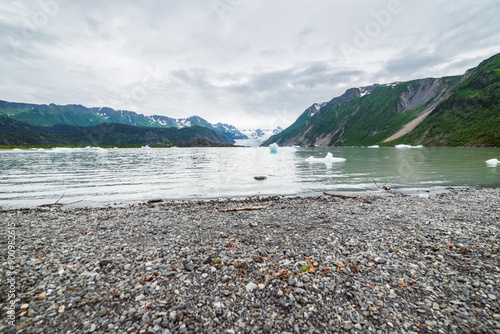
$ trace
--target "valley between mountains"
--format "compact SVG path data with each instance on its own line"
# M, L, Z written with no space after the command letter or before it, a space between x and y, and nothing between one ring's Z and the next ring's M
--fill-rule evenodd
M437 78L428 78L348 89L345 93L324 103L315 103L301 114L294 123L285 129L255 130L240 130L232 125L221 123L212 124L198 116L178 119L157 115L147 116L130 111L107 108L89 108L79 105L41 105L0 101L0 147L45 147L66 145L71 146L133 146L150 145L159 147L180 146L227 146L235 144L252 146L276 143L281 146L357 146L406 144L432 146L500 146L500 53L479 64L462 75Z

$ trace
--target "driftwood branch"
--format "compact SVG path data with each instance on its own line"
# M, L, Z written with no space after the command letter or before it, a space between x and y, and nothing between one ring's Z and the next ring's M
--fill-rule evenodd
M342 198L344 199L351 198L353 199L362 198L362 196L354 196L344 195L336 194L332 194L325 192L322 193L325 195L326 195L334 197Z
M58 204L61 199L65 196L65 193L63 193L63 195L52 205L61 205L63 204Z
M264 206L254 206L250 207L234 208L223 209L219 209L218 212L222 212L237 211L244 211L259 210L266 209L270 206L268 205Z
M391 188L386 186L380 186L376 183L375 179L372 179L375 184L379 189L383 189L387 191L391 190Z
M145 203L150 204L152 204L164 202L163 201L162 199L152 199L150 200L149 200Z
M63 193L63 195L55 202L51 204L45 204L38 206L41 207L48 207L56 206L60 206L64 205L58 202L65 196L65 193Z
M73 202L67 203L59 203L61 199L65 196L65 192L56 202L51 204L47 204L39 205L39 207L47 207L60 206L73 204L78 203L84 201L82 200L84 199Z

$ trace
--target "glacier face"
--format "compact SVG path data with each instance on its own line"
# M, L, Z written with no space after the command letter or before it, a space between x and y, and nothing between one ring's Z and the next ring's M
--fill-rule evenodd
M248 137L247 139L235 140L237 145L244 146L257 147L262 145L264 141L268 139L273 135L280 133L283 129L278 126L277 128L272 130L266 129L256 129L242 130L241 132Z

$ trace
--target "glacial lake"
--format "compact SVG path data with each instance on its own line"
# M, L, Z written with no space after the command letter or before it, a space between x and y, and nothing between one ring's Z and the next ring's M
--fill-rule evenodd
M23 208L56 202L63 195L60 203L78 202L71 206L98 206L133 203L154 199L177 200L245 197L255 195L315 195L324 191L339 194L386 193L376 187L373 181L404 193L419 196L424 196L443 191L448 187L479 186L500 186L500 166L487 166L486 161L490 159L500 159L500 148L415 148L408 149L388 148L279 148L277 153L271 153L269 148L175 148L82 150L78 149L56 150L0 150L0 206L4 209ZM306 161L307 157L324 158L329 151L335 158L344 158L343 162L325 163L321 162L311 163ZM266 180L256 181L254 176L266 176Z

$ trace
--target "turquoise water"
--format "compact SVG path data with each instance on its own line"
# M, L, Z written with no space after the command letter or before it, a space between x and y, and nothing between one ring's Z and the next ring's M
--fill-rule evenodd
M0 151L0 206L8 208L33 207L42 204L53 203L64 194L63 203L79 201L79 206L134 202L158 198L166 199L197 199L259 195L303 195L319 193L325 191L335 193L350 193L385 192L374 185L373 178L380 185L385 185L403 192L424 196L429 191L439 191L447 187L474 186L500 186L500 166L488 167L484 161L491 159L500 159L500 148L433 148L411 149L381 148L279 148L278 153L272 154L268 148L172 148L165 149L73 150L55 152L47 150ZM309 157L324 158L329 151L335 158L344 158L344 162L324 163L309 163L304 160ZM267 176L265 181L256 181L253 176Z

